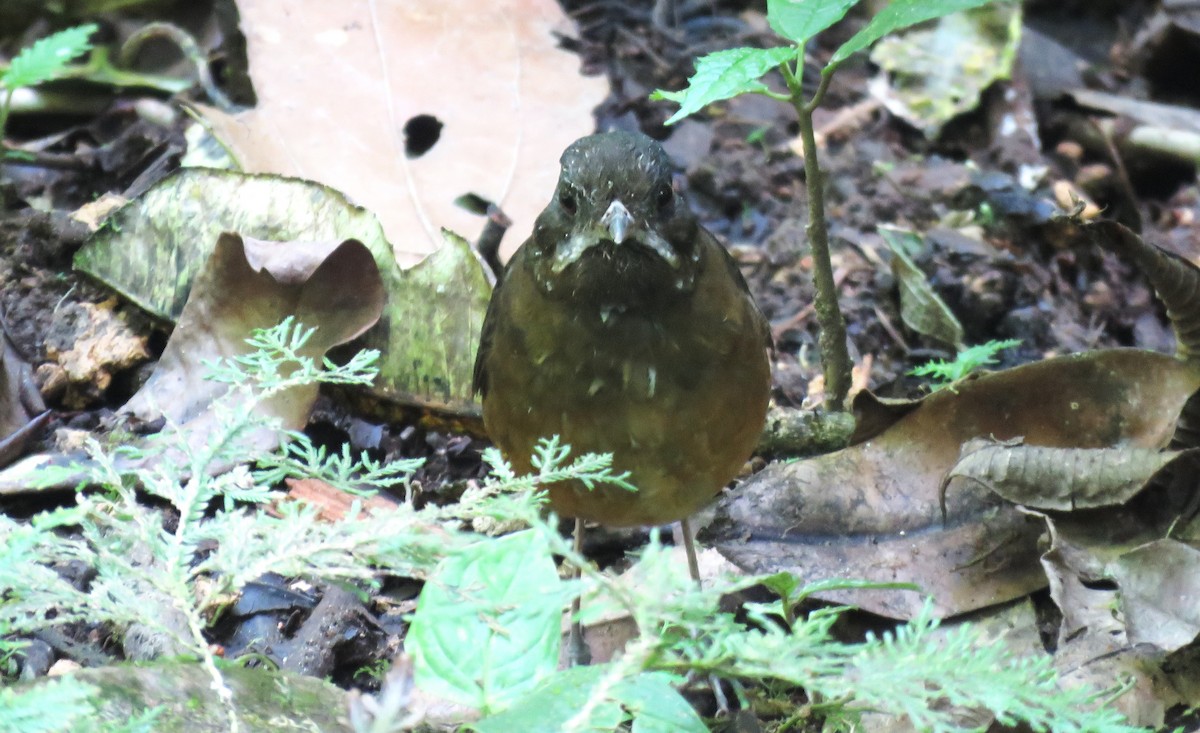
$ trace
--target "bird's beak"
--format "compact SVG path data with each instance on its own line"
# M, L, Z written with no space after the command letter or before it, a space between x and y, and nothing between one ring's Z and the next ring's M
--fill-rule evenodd
M617 244L622 244L634 220L632 215L620 200L614 199L600 220L600 224L608 229L612 240Z

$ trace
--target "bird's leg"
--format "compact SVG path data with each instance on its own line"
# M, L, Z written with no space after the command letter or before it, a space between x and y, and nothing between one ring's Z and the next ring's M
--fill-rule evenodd
M695 550L693 533L687 517L680 520L680 523L689 570L691 576L698 586L701 585L697 555Z
M690 574L698 587L702 587L699 573L698 560L694 545L694 537L688 518L680 519L680 527L683 538ZM728 701L721 687L720 679L714 674L710 674L708 681L714 695L718 710L723 715L728 716L730 710Z
M571 607L571 623L568 641L568 654L567 663L571 667L588 665L591 661L590 652L583 638L583 630L579 616L581 608L581 594L573 599ZM578 581L581 577L581 569L578 559L582 557L584 528L584 522L583 518L576 518L573 540L573 547L576 557L574 563L573 578Z

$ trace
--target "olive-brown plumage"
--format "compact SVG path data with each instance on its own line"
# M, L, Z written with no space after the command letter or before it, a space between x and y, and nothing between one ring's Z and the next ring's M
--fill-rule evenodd
M644 135L618 132L586 136L569 147L562 156L562 173L553 199L537 220L533 235L517 250L494 292L486 316L475 368L475 388L482 394L485 429L519 472L531 472L530 456L538 438L558 434L575 452L612 453L616 469L630 471L636 494L603 485L592 490L567 483L550 487L551 504L559 514L617 526L660 524L685 518L707 503L737 473L752 452L763 426L770 384L768 327L729 254L699 223L673 189L669 161L661 146Z

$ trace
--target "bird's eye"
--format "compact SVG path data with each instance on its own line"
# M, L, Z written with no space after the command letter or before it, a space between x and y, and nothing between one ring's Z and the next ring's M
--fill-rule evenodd
M558 193L558 201L561 208L569 215L575 215L578 205L577 200L573 192L569 188L565 188Z
M673 189L669 186L664 186L659 191L657 197L657 204L660 212L666 214L670 213L673 209L675 200L675 194Z

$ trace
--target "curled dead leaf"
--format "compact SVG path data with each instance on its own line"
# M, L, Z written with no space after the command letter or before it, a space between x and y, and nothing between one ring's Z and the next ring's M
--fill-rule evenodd
M1161 451L1156 449L1119 446L1108 448L1065 448L1025 445L1019 442L976 439L963 444L961 457L939 485L940 502L944 515L946 491L955 478L976 482L1013 503L1046 510L1069 511L1122 504L1141 491L1164 468L1183 455L1194 455L1193 451Z
M941 297L933 290L928 278L909 255L908 250L912 248L920 249L924 246L921 236L911 231L881 226L878 230L892 252L892 271L899 284L901 318L908 327L923 335L931 337L959 349L963 348L964 331L962 325Z
M358 240L327 242L266 242L223 233L198 274L180 318L151 377L120 411L147 422L163 418L172 423L180 440L196 450L209 442L221 419L211 407L229 389L226 384L208 380L204 361L242 355L252 350L245 340L256 329L271 328L290 316L316 332L297 352L320 363L327 350L361 335L379 319L384 300L383 282L371 252ZM304 426L317 395L317 385L305 385L280 391L256 406L258 414L277 418L279 428L296 431ZM0 473L0 494L30 489L28 476L42 466L70 464L74 473L62 476L53 486L70 486L84 474L78 463L88 459L78 456L33 456ZM280 429L263 427L237 433L242 456L251 456L278 443ZM137 470L143 460L159 460L161 456L135 460L117 460L121 471ZM212 462L205 467L215 473L229 468ZM35 489L52 488L44 483Z
M188 424L203 417L214 399L226 391L226 385L204 379L203 361L246 353L250 348L244 341L255 328L269 328L289 316L317 331L300 352L319 361L328 349L361 335L378 320L384 303L383 281L370 251L358 240L334 242L269 242L227 233L222 234L191 289L190 296L155 371L143 387L121 410L149 422L163 416L173 423ZM304 426L317 391L316 385L287 391L271 400L271 412L281 419L284 429L298 429Z
M1178 343L1177 354L1181 359L1194 360L1200 356L1200 268L1188 260L1144 241L1130 229L1114 221L1097 221L1084 225L1086 233L1099 245L1131 260L1148 279L1156 294L1166 307L1168 316L1176 333Z
M1113 350L1062 357L982 376L930 395L869 440L846 449L809 460L771 465L724 496L705 538L742 569L755 574L788 570L804 577L855 578L885 582L913 582L934 596L938 612L952 615L1020 596L1046 584L1035 545L1042 528L979 485L967 485L948 496L949 524L943 527L937 487L958 461L960 446L971 439L992 436L1003 441L1022 436L1029 446L1095 449L1123 445L1155 451L1170 441L1183 402L1200 387L1200 366L1160 354L1135 350ZM915 594L877 593L829 594L829 600L854 603L887 616L906 617L918 611L921 601Z

